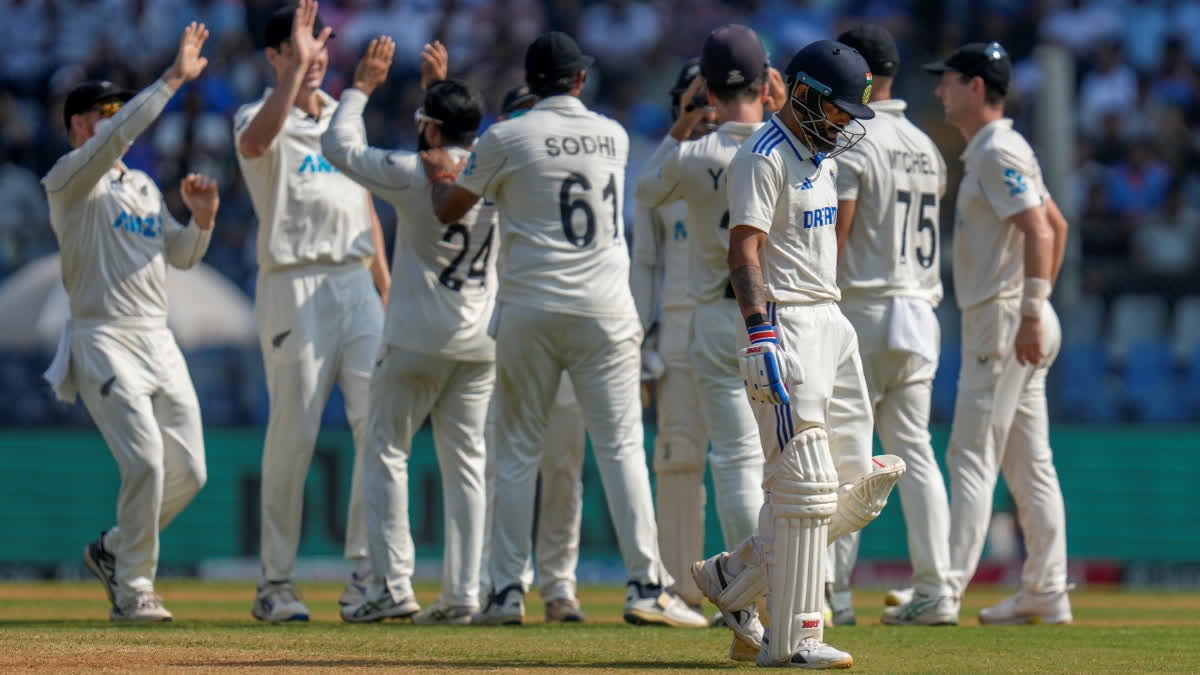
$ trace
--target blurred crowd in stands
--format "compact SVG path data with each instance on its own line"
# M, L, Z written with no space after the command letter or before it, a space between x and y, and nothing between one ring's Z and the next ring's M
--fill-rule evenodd
M731 21L757 29L776 67L783 68L795 49L862 21L882 23L897 37L904 62L894 91L909 102L911 116L941 145L952 173L942 222L949 222L962 139L942 121L931 80L918 67L966 41L999 40L1016 63L1009 111L1031 140L1041 76L1034 54L1038 45L1063 45L1075 58L1075 169L1058 199L1083 250L1077 285L1083 298L1068 308L1068 342L1092 350L1079 368L1100 379L1112 406L1097 419L1200 419L1200 403L1162 394L1177 403L1169 412L1146 413L1129 394L1128 356L1147 348L1167 373L1149 389L1200 392L1200 317L1193 324L1200 228L1200 0L655 0L322 0L319 13L335 31L325 89L336 97L346 85L367 39L386 33L398 43L390 83L375 94L366 114L372 144L415 149L412 113L421 99L416 59L423 44L437 38L448 47L452 74L483 91L492 122L504 92L522 81L524 48L543 30L567 30L596 58L584 96L590 105L622 122L632 137L629 183L670 124L667 92L685 58L695 55L710 29ZM205 22L211 31L206 74L177 95L155 126L130 149L125 162L156 177L177 217L185 214L177 190L180 176L195 170L219 178L222 197L217 229L206 261L253 297L255 218L235 161L230 120L239 104L259 98L272 77L260 44L266 19L280 3L272 0L0 0L0 285L25 263L57 251L39 178L68 147L61 120L61 98L78 80L102 77L137 90L149 84L171 61L181 30L191 19ZM253 354L216 369L222 380L207 385L193 364L207 423L249 423L265 418ZM40 385L36 376L49 356L0 355L0 386L12 398ZM942 311L946 358L938 378L942 405L934 418L950 418L958 335L952 296ZM29 404L0 418L0 425L86 419L78 410L63 412L42 392L28 391ZM1059 373L1054 419L1093 419L1095 413L1070 407L1076 376ZM377 202L390 245L395 218L389 206ZM1068 345L1060 372L1071 369ZM218 364L226 355L198 355Z

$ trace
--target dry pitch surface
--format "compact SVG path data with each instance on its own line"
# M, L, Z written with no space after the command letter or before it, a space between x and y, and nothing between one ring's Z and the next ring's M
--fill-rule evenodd
M172 623L146 626L110 625L103 591L97 583L0 584L0 671L179 670L211 672L345 670L427 671L431 670L635 672L662 669L694 671L753 667L726 659L730 633L723 629L678 630L624 625L620 618L624 590L618 587L587 587L580 594L590 622L580 626L541 626L542 607L535 592L528 597L527 626L485 628L416 626L401 622L366 625L343 625L336 612L337 585L313 584L302 588L314 616L312 623L271 626L253 620L249 613L254 588L249 585L178 581L160 583L160 592L177 619ZM1089 591L1072 594L1076 623L1069 626L978 627L976 610L1004 596L1000 589L971 590L960 627L904 628L878 625L882 592L865 590L855 593L859 626L829 629L827 641L855 655L855 672L1200 672L1200 594L1140 593ZM436 586L418 586L418 600L428 604L437 594Z

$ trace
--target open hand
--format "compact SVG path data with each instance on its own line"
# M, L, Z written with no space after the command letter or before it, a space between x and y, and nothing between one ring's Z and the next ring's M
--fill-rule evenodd
M193 218L200 229L207 230L212 228L215 221L215 217L219 204L218 186L215 180L206 176L192 173L187 175L181 182L181 195L184 203L191 212Z
M448 56L446 48L440 42L435 40L432 44L425 44L420 56L421 66L421 86L424 91L434 82L446 79L448 75Z
M369 95L379 86L386 81L393 59L395 44L391 37L381 36L370 41L354 72L353 87Z
M317 37L312 34L317 14L318 4L315 0L300 0L293 19L291 39L293 57L299 66L307 68L321 51L332 33L332 27L326 26Z
M164 80L177 87L181 84L195 79L203 72L208 62L207 58L200 55L203 46L210 33L203 23L191 22L185 29L180 41L176 58L172 65L164 75Z

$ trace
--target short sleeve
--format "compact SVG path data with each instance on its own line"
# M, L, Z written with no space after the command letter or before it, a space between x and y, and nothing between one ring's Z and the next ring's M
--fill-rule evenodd
M864 145L865 140L856 144L848 150L838 155L836 159L838 169L837 177L838 200L857 200L860 184L864 175L872 164L867 161Z
M1024 153L1018 153L1008 149L997 148L982 157L978 170L979 179L984 193L996 216L1001 220L1006 220L1013 215L1044 203L1039 172L1031 151Z
M752 152L739 152L732 161L729 170L728 191L731 227L746 225L765 231L771 230L777 201L784 181L781 169L767 156Z
M500 125L492 125L477 141L474 148L457 180L457 184L475 194L490 199L494 199L507 173L506 168L510 164L508 154L496 131Z

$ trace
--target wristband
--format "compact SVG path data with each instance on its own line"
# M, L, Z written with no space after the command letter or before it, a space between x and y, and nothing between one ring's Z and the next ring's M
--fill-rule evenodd
M773 327L770 323L762 323L748 328L748 332L751 344L757 344L767 342L779 344Z
M1052 285L1048 280L1036 277L1025 277L1021 306L1021 315L1025 317L1040 318L1043 306L1051 295Z
M442 181L442 179L449 179L448 183L449 182L455 182L457 178L457 174L449 172L439 172L430 178L430 183L434 183Z
M745 318L745 325L748 330L753 327L762 324L768 324L769 322L768 317L762 313L755 313Z

